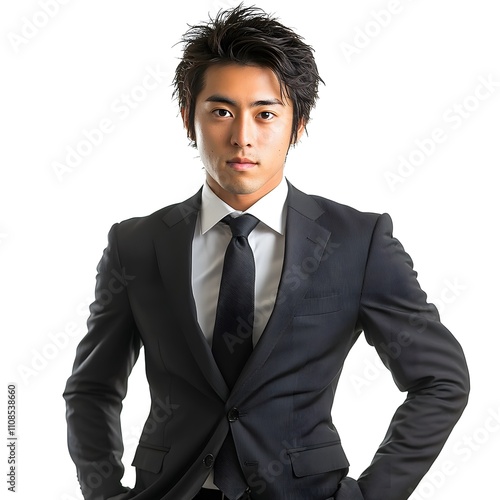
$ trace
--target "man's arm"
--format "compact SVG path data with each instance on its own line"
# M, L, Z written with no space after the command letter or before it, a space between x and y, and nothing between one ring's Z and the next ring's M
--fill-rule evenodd
M396 384L401 391L407 392L407 398L397 410L390 424L388 431L371 464L359 479L359 485L366 500L406 500L435 460L464 409L468 400L469 382L468 371L462 349L454 337L440 322L436 307L426 302L426 295L419 286L411 259L397 240L392 237L392 221L386 213L379 219L374 231L367 263L361 301L360 322L369 343L375 346L384 363L390 370Z
M123 450L120 420L122 401L126 394L128 377L137 359L140 348L140 341L132 315L127 292L127 281L133 278L125 273L119 259L116 237L117 224L109 232L109 243L97 268L96 299L91 305L87 334L78 346L72 376L68 379L64 395L67 405L68 445L71 456L77 467L78 477L84 498L88 500L104 500L127 491L120 483L124 470L121 461Z

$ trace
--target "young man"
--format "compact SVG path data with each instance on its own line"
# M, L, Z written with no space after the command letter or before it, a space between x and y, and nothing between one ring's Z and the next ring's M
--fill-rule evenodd
M258 9L240 7L220 13L208 23L190 28L184 39L184 53L175 76L175 88L188 137L198 149L206 172L206 184L191 198L150 215L113 225L98 271L95 302L91 306L88 333L79 345L73 372L65 388L70 450L86 500L133 498L138 500L243 499L286 500L405 500L434 461L467 403L468 373L462 350L421 290L409 257L393 235L389 215L363 213L320 197L305 195L283 179L288 148L302 137L316 99L320 80L311 50L299 36ZM344 360L361 331L378 352L406 399L393 416L386 435L371 463L357 481L347 476L348 462L331 418L332 402ZM122 487L120 413L128 376L143 346L151 398L151 409L134 460L137 478L134 490ZM119 275L126 286L115 287Z

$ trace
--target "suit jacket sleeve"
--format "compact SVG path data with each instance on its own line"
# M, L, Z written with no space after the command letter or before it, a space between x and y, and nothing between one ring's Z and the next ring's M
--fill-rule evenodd
M436 307L426 302L426 295L419 286L411 259L405 252L401 244L392 235L392 223L388 214L380 216L375 227L367 261L360 308L360 322L368 342L376 348L382 360L390 371L398 388L408 393L405 401L397 410L390 424L388 431L371 464L359 479L359 485L366 500L403 500L408 498L439 453L466 405L469 388L468 372L462 349L450 332L441 324Z
M95 301L91 304L87 334L78 346L72 376L68 379L64 395L67 405L68 443L70 453L75 463L82 492L86 500L103 500L128 490L120 485L124 470L121 461L123 450L120 421L122 401L127 391L127 380L139 353L140 343L127 295L127 283L134 279L120 264L116 234L118 225L114 225L109 234L109 243L98 266Z

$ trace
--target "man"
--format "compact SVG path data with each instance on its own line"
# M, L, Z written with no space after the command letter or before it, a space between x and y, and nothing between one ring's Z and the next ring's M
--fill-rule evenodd
M174 80L185 128L206 169L206 184L190 199L167 207L149 216L131 219L113 226L98 271L95 302L91 306L88 333L78 347L74 370L65 390L70 450L86 500L133 498L138 500L243 499L286 500L406 500L434 461L466 405L469 387L466 363L459 344L439 320L438 313L419 286L410 259L393 235L389 215L363 213L320 197L303 194L283 178L287 151L303 134L316 99L320 80L311 50L298 35L258 9L239 7L221 13L208 23L190 28L184 37L184 52ZM390 370L399 389L408 393L405 402L397 409L373 461L357 481L347 476L349 464L331 419L331 407L344 359L362 331ZM120 413L128 376L143 346L152 406L134 459L137 481L132 491L122 486Z

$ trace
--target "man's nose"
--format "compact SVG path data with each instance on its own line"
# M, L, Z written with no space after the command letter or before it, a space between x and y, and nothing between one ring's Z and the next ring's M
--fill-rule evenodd
M231 134L231 144L242 148L252 146L254 142L255 126L250 116L243 115L238 117L234 120L232 129Z

